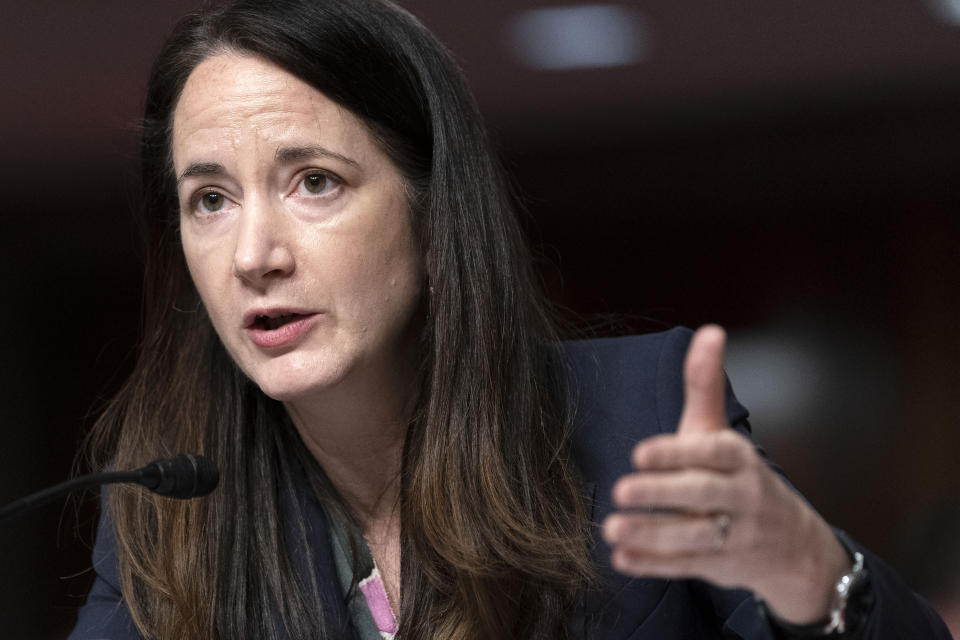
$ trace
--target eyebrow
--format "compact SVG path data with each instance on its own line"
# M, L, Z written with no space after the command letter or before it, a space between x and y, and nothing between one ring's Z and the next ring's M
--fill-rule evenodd
M332 158L353 166L359 166L358 162L350 158L320 146L298 146L294 147L279 147L275 154L275 160L280 163L287 164L306 159L325 157ZM198 162L189 164L177 178L177 186L179 187L185 179L198 176L222 175L226 173L222 164L211 162Z
M332 158L353 166L359 166L358 162L341 154L329 150L321 146L298 146L294 147L279 147L275 154L275 160L280 163L285 164L296 162L302 160L316 158Z
M191 163L177 178L177 187L187 178L197 176L221 175L225 173L224 167L218 163L208 162Z

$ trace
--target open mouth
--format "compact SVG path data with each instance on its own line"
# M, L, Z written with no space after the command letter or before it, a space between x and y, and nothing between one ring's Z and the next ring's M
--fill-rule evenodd
M251 327L251 328L263 330L275 330L289 323L304 317L302 314L292 313L275 316L257 315Z

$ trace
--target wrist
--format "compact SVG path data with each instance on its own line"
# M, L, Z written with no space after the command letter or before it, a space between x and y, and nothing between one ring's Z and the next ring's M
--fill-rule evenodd
M778 619L790 624L800 626L814 625L826 619L831 607L834 589L841 577L849 572L854 563L852 551L845 548L828 526L817 514L811 513L809 518L797 528L797 539L806 544L794 543L795 554L785 556L776 573L770 573L771 583L756 591L757 595L765 601L767 607L776 614Z
M868 573L864 565L864 558L862 554L854 550L852 545L842 534L838 534L837 538L849 560L846 571L837 579L830 591L829 604L825 615L818 620L803 624L799 624L781 617L761 599L759 603L762 615L766 618L777 640L797 640L807 638L852 638L862 628L873 602Z

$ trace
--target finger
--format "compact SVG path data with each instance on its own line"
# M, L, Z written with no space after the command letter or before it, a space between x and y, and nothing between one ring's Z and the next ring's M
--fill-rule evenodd
M715 554L725 545L725 540L719 531L714 516L630 514L613 514L604 523L603 534L605 541L617 550L624 550L636 554L667 556L693 554Z
M611 564L615 570L630 575L637 576L675 579L688 578L703 578L725 586L733 586L722 580L724 563L729 563L730 559L721 553L706 554L701 553L654 554L621 547L614 547L611 557Z
M723 329L715 325L706 325L698 330L693 336L685 359L684 376L685 402L678 430L679 433L697 433L722 429L727 426L725 411L725 380L722 366L726 335Z
M614 504L619 508L647 508L672 509L695 513L705 513L713 511L728 511L739 503L739 485L726 475L697 469L679 472L649 472L630 474L619 479L614 486L612 493Z
M642 441L635 446L631 456L632 465L639 470L650 471L661 471L683 469L693 467L723 472L733 472L749 464L755 453L753 445L742 435L732 430L728 429L703 435L684 435L666 434L652 437Z

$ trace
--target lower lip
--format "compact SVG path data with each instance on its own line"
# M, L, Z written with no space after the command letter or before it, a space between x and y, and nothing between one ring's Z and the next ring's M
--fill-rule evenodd
M263 348L272 348L287 347L295 345L311 330L318 320L318 314L302 316L275 329L267 329L251 327L246 330L249 337L254 344Z

